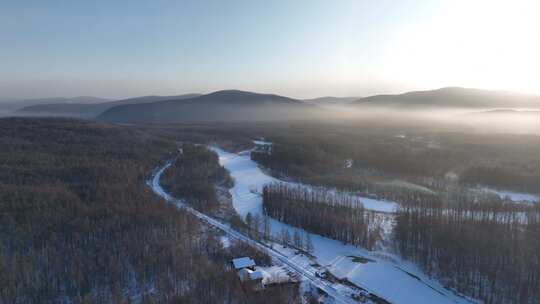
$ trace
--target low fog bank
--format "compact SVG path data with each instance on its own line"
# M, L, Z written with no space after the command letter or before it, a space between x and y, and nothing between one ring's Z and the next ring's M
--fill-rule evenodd
M16 112L0 108L0 117L17 116L52 117L68 117L80 119L95 119L99 121L114 123L158 124L175 123L186 123L237 122L308 121L358 125L358 128L380 128L391 127L405 132L415 128L428 129L432 131L478 133L529 134L540 135L540 109L534 109L482 108L478 109L464 108L438 108L432 107L427 109L396 107L333 105L320 106L300 103L275 105L271 103L263 103L234 105L222 103L216 104L206 104L192 103L190 107L185 103L165 103L163 107L158 107L153 103L121 106L113 108L96 117L92 113L62 112Z
M450 131L484 133L532 134L540 135L540 110L534 109L484 109L472 110L469 108L444 108L423 110L417 109L412 109L408 110L403 108L395 109L386 107L364 107L360 108L348 107L334 107L327 108L328 114L324 119L351 122L357 121L370 122L377 124L427 125L435 129Z

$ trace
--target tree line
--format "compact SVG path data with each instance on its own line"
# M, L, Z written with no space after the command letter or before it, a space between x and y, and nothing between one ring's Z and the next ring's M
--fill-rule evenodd
M263 186L263 209L265 214L277 220L293 226L301 228L313 233L342 241L351 244L371 249L380 238L380 226L374 214L364 209L362 205L348 196L333 196L323 191L317 191L310 189L292 186L282 183L276 183Z
M488 185L497 189L508 189L519 192L525 192L540 193L540 174L535 172L529 173L525 169L520 172L515 172L515 170L509 170L503 167L493 166L492 167L486 166L477 166L466 169L463 173L460 181L466 185Z
M540 298L540 209L538 205L531 206L506 203L500 200L484 201L464 195L456 195L450 199L437 196L411 197L403 202L397 216L396 226L394 231L396 244L402 256L413 261L428 273L441 279L445 284L454 288L463 293L490 303L537 303Z

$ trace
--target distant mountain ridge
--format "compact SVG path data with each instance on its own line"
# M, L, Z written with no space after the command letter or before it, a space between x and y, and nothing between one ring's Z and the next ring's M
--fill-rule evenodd
M17 114L26 115L49 116L61 116L85 118L94 118L103 112L113 107L122 105L154 102L173 99L178 100L192 98L201 95L199 94L183 94L185 95L171 96L147 96L111 101L107 100L106 102L94 103L55 103L34 105L25 107L17 111Z
M55 97L47 98L25 99L16 99L12 100L8 99L0 102L0 109L8 110L13 111L28 107L40 105L53 104L88 104L108 102L112 100L110 99L102 98L90 96L79 96L75 97Z
M316 115L324 115L322 108L327 108L326 116L331 115L331 110L337 110L349 107L358 110L365 111L374 108L406 110L469 109L469 112L494 111L499 114L526 114L509 112L509 110L540 110L540 96L515 93L455 87L448 87L439 89L424 91L416 91L393 95L378 95L361 98L353 97L334 97L330 96L301 100L273 94L263 94L237 90L226 90L205 94L187 94L175 96L146 96L113 101L97 97L47 98L13 102L19 106L26 104L26 106L16 112L17 115L58 116L128 122L163 122L269 120L300 119ZM0 110L13 111L13 108L1 108L9 104L0 102Z
M418 109L443 108L478 108L482 109L505 108L540 108L540 96L506 92L454 87L440 88L442 89L423 91L416 91L393 95L377 95L358 99L350 104L356 106L370 106L392 108L414 108Z
M505 109L496 109L492 110L484 111L479 111L468 113L471 115L523 115L540 115L540 110L525 110Z
M184 100L170 100L158 102L124 105L114 107L99 115L97 119L101 121L129 123L168 123L222 121L254 121L300 119L316 113L319 109L299 100L272 94L264 94L235 90L224 90Z
M301 100L305 102L323 106L337 106L350 104L350 103L359 99L361 97L344 97L324 96L326 97L321 97L309 99L307 99Z

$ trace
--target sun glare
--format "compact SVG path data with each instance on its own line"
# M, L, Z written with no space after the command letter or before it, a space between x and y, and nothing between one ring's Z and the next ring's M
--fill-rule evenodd
M540 37L540 1L451 1L439 7L437 13L408 27L396 30L395 39L391 42L386 55L388 62L387 66L395 78L406 79L430 87L449 85L456 85L496 89L501 88L520 91L540 92L540 83L538 73L540 69Z

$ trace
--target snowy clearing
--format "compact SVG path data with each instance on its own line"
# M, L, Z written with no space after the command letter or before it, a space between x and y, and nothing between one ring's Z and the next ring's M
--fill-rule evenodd
M397 256L389 253L378 251L372 252L314 234L310 234L314 244L313 259L303 255L297 254L296 250L275 245L274 249L287 256L290 261L304 269L314 268L318 271L327 270L338 279L347 280L351 283L375 294L392 303L471 303L467 299L457 296L452 292L444 288L437 282L429 278L412 264L402 260ZM216 147L210 148L218 154L220 163L227 169L236 183L230 190L234 207L238 214L244 218L249 213L263 216L262 207L262 199L260 195L263 186L268 183L283 182L265 174L247 154L240 155L226 152ZM395 203L371 199L360 198L366 209L385 212L391 212L395 210ZM292 234L296 230L306 232L275 220L270 219L272 234L276 237L284 228ZM339 288L348 288L347 284L338 284ZM299 184L290 183L295 186Z
M228 170L235 182L234 186L230 191L233 198L233 205L238 214L244 217L249 213L255 214L262 212L262 202L260 195L265 184L276 183L286 183L296 187L300 187L309 190L317 191L327 190L327 192L336 195L346 195L363 204L364 208L372 211L389 213L395 211L398 207L397 203L389 201L369 198L351 194L338 192L334 189L326 189L319 187L290 182L285 182L268 175L263 172L254 161L251 160L249 153L244 152L239 154L229 153L217 147L208 147L219 155L219 163ZM253 200L257 200L257 196L259 203L253 203Z

